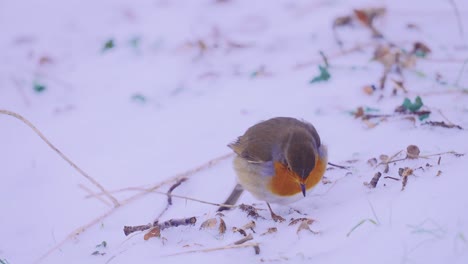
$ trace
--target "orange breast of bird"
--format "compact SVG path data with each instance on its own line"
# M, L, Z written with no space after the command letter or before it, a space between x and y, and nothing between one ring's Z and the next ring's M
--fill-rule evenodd
M280 162L274 162L274 167L275 175L272 177L268 187L272 193L281 196L292 196L302 192L299 183L299 176L294 173L294 172L289 170L286 165L285 165ZM326 170L326 162L319 158L316 163L315 168L311 172L305 181L306 189L309 190L319 183Z

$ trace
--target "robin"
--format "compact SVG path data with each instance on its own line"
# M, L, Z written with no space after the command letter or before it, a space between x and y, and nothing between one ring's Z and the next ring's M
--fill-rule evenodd
M286 220L273 212L269 203L288 204L296 201L306 196L307 192L320 182L326 169L327 161L327 147L323 145L317 132L313 125L307 122L287 117L277 117L259 123L251 127L234 142L228 145L236 154L233 165L237 175L238 183L224 204L234 205L238 200L244 189L248 191L255 197L260 200L266 201L272 217L276 221ZM229 209L228 207L220 207L218 211Z

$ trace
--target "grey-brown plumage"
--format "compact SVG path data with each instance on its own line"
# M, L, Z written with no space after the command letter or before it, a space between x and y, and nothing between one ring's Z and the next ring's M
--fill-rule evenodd
M249 128L244 135L239 137L236 141L229 145L235 152L236 154L250 162L255 163L259 163L271 161L280 161L288 165L288 167L302 177L307 177L315 166L315 157L317 154L314 150L319 149L321 144L319 135L315 129L311 124L293 118L285 117L277 117L259 123Z

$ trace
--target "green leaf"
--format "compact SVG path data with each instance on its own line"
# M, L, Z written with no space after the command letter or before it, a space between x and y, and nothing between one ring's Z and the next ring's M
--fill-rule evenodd
M420 96L417 96L415 99L414 103L412 103L410 99L406 98L405 98L403 103L402 106L407 110L411 112L415 112L419 110L423 105L423 104L422 100Z
M425 58L427 55L427 53L422 50L416 50L414 54L416 57Z
M144 95L137 93L133 95L132 95L131 99L136 102L144 104L145 102L146 104L147 99Z
M34 82L33 85L33 90L38 93L44 92L46 90L46 86L40 83L36 82Z
M106 51L111 49L115 47L115 44L113 39L109 39L104 45L102 49L102 52L106 52Z
M422 121L428 118L430 114L429 113L425 114L419 115L419 120Z
M130 39L130 44L134 49L138 49L140 45L141 41L141 37L137 36L134 37Z
M103 248L107 247L107 242L106 241L102 241L100 244L96 245L96 248L103 247Z
M320 73L320 74L312 79L310 82L311 83L313 83L327 81L329 80L331 76L327 68L320 65L318 66Z

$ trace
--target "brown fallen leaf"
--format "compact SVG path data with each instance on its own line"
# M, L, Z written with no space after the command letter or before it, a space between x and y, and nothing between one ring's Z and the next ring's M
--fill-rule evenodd
M298 234L303 230L307 230L314 234L318 234L318 232L316 232L310 229L310 227L307 220L304 220L303 222L302 220L296 232Z
M275 227L271 227L269 228L268 228L266 232L262 233L261 236L269 234L276 233L278 229Z
M409 145L407 148L407 158L411 159L415 159L419 158L420 150L418 146L414 145Z
M156 226L157 227L154 227L148 232L144 235L144 239L145 241L148 240L153 237L159 237L161 236L160 231L160 227Z
M200 229L200 230L205 229L212 229L216 227L218 220L215 218L212 218L208 219L201 224Z
M220 219L220 223L218 229L218 230L220 234L224 234L225 233L227 228L225 222L221 217Z
M293 218L289 224L289 226L295 225L300 222L304 222L304 220L307 224L311 224L316 221L315 220L310 218L299 218L295 219Z
M375 91L376 89L374 85L366 85L362 88L364 93L368 95L372 95Z
M244 236L247 236L247 233L241 228L233 227L232 230L232 232L236 233L237 232Z
M368 165L372 167L376 166L378 162L376 158L372 158L368 160L367 163Z

